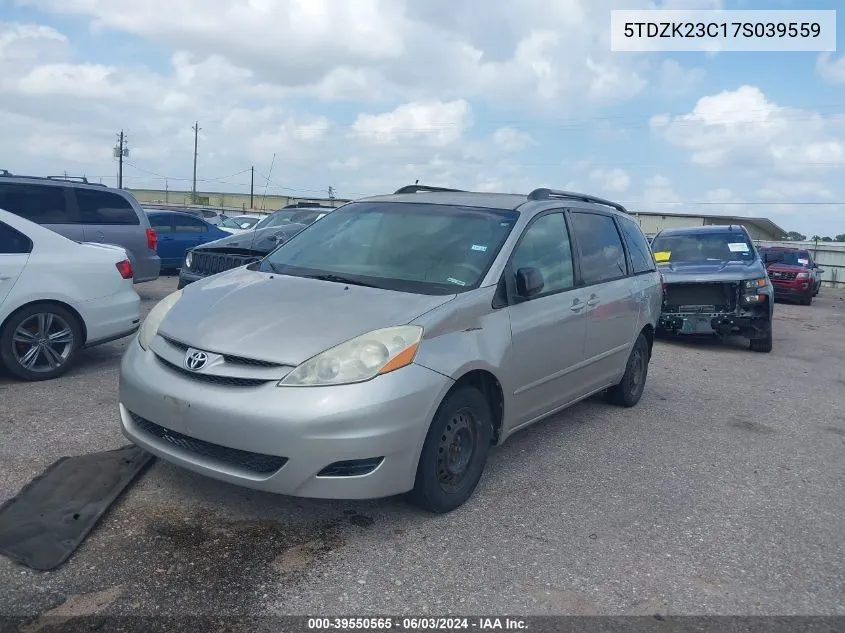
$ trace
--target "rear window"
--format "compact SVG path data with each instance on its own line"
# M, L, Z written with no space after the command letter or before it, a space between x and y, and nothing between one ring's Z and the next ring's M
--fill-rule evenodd
M33 244L29 238L12 227L0 222L0 255L5 254L26 254L31 252Z
M40 185L7 183L0 185L0 208L4 209L19 216L38 224L65 224L74 223L68 212L64 187L53 185Z
M135 210L126 198L119 195L105 191L77 188L72 189L76 198L82 223L94 225L139 225L140 221Z

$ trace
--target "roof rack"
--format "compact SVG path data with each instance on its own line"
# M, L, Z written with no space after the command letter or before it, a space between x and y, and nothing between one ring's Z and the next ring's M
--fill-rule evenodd
M395 194L408 194L422 192L466 192L464 190L449 188L429 186L416 184L404 186L394 192Z
M14 174L6 169L0 169L0 177L15 177L42 180L53 180L78 182L85 184L106 187L106 185L102 183L89 182L86 176L36 176L30 176L18 174Z
M626 208L620 204L601 198L587 194L544 188L538 188L528 194L528 200L566 199L582 201L611 207L623 213L631 214Z
M0 169L0 176L13 176L14 174L5 169Z
M86 184L90 184L86 176L78 176L47 176L46 179L53 180L78 181Z

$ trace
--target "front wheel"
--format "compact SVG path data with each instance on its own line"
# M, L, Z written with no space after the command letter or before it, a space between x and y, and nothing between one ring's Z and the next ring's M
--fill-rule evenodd
M445 513L456 509L469 499L481 478L490 448L492 435L492 416L488 401L482 393L473 387L462 387L449 394L439 408L429 429L419 460L414 488L409 494L409 498L415 505L436 513Z
M620 382L607 390L606 398L610 403L626 407L634 407L639 401L643 393L648 371L649 359L649 346L645 335L641 333L638 337L630 353L626 366L625 372Z
M26 307L11 316L6 322L0 332L0 362L14 375L27 381L37 381L55 378L65 373L70 367L83 343L81 326L77 317L67 309L55 304L35 304Z
M771 353L773 346L773 338L771 328L769 328L767 332L763 337L759 338L750 339L749 347L751 351L766 353Z

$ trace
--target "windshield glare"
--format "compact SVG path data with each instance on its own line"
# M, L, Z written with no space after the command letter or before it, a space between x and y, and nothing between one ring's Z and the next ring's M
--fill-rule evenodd
M262 270L296 276L335 276L382 288L425 294L453 294L477 287L511 230L519 214L513 211L423 204L367 203L350 203L314 223L269 255L262 264Z
M261 229L276 226L280 226L290 222L294 214L294 211L277 211L263 219L255 225L254 229Z
M749 261L754 259L753 247L744 235L733 233L700 233L689 234L658 236L652 241L652 249L658 262L669 263L675 262L740 261Z

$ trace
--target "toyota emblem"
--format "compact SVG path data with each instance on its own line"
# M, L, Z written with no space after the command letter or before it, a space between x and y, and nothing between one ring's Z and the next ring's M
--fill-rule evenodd
M186 355L185 361L184 361L186 368L192 371L198 371L206 365L208 361L208 356L205 352L199 351L192 351Z

